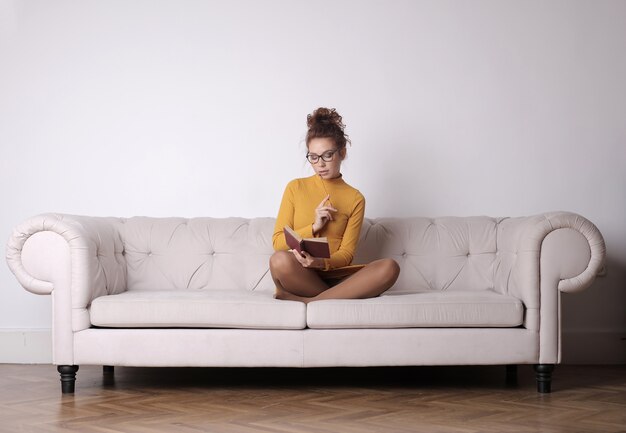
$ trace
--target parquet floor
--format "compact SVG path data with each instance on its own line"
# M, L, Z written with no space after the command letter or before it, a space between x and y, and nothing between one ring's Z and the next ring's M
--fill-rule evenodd
M114 376L103 375L100 366L80 366L75 395L62 395L56 367L49 365L0 365L0 432L69 432L192 433L205 432L270 433L439 432L626 432L626 366L578 366L558 365L553 376L553 393L537 394L532 366L519 365L517 383L506 383L504 366L489 366L301 369L267 368L142 368L116 367Z

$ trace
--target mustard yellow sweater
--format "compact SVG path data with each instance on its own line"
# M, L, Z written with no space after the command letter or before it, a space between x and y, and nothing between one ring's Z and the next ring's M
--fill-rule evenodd
M294 179L287 184L282 199L275 226L272 240L274 251L290 249L286 243L283 231L283 226L289 226L301 236L306 238L315 237L327 237L330 247L331 257L323 259L326 267L317 271L322 272L350 265L353 259L358 242L365 211L365 198L359 191L346 183L343 178L342 174L333 179L324 179L317 174L308 177ZM328 221L320 231L314 235L312 229L315 218L315 209L328 193L331 206L338 210L330 213L334 219Z

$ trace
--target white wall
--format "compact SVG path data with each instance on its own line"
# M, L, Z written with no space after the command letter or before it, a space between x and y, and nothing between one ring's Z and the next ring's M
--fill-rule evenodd
M467 215L520 216L555 210L572 210L592 220L604 234L608 250L608 274L587 291L563 297L564 362L624 362L626 255L626 4L622 1L172 1L0 1L0 191L3 205L0 228L6 239L17 222L40 212L54 212L109 216L275 216L285 184L292 178L313 174L305 160L306 114L319 106L335 107L343 116L353 143L342 169L346 181L361 190L368 199L366 217ZM24 292L6 266L0 266L0 329L14 336L27 330L39 331L50 327L50 299Z

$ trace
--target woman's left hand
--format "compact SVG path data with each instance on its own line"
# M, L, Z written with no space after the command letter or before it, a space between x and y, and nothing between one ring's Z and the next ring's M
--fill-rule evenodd
M297 260L301 263L303 267L310 268L324 268L325 265L323 259L311 256L308 252L304 251L301 253L305 256L303 257L296 249L292 249L288 251L290 251L293 253Z

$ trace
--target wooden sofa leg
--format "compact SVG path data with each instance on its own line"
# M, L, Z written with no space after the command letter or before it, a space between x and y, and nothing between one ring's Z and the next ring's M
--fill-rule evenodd
M114 374L114 366L108 365L103 365L103 374Z
M553 364L535 364L534 368L536 375L537 387L537 391L541 393L551 393L551 388L552 372L554 371L555 365Z
M512 385L517 385L518 373L518 369L516 364L512 364L510 365L506 365L506 378L505 380L507 385L514 386Z
M75 389L76 373L80 367L76 365L57 365L57 370L60 374L61 385L61 389L63 394L70 394L74 393Z

